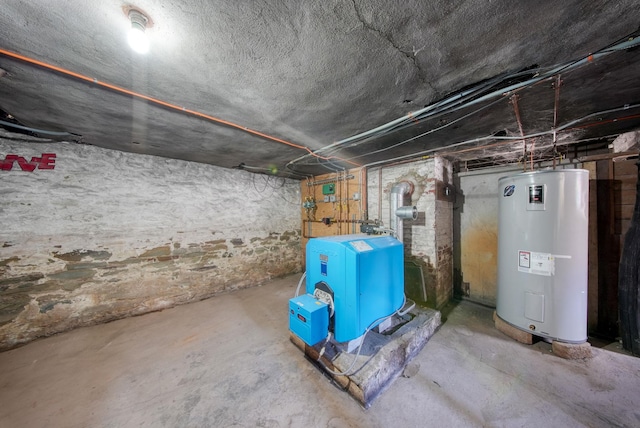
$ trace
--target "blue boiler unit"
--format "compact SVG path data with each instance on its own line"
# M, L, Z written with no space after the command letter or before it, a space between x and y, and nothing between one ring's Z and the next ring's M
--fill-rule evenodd
M391 236L374 236L363 234L316 238L310 239L306 248L306 292L308 296L328 304L329 323L319 322L310 325L307 316L298 317L295 311L300 308L294 301L298 298L290 299L290 330L295 333L303 332L311 338L309 341L301 337L309 345L315 345L317 337L327 337L328 331L333 331L336 342L347 342L358 338L364 334L368 328L372 328L384 318L391 315L400 309L404 303L404 264L402 243Z

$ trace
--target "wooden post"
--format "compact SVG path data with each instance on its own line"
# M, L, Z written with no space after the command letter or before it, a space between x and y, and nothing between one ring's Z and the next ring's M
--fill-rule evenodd
M640 356L640 301L640 204L640 159L637 163L638 171L638 179L636 189L636 200L630 227L626 234L619 269L618 296L619 304L620 326L624 349L631 351L635 356Z
M620 243L615 233L614 165L610 158L596 162L596 173L597 223L598 261L598 329L598 333L610 339L615 339L619 335L618 312L619 306L617 289L618 281L617 275L620 261Z

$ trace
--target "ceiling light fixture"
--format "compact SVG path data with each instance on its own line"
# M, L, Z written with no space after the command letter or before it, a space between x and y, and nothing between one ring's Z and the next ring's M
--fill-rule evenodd
M131 28L128 35L128 41L131 48L136 52L142 54L147 53L149 49L149 41L147 36L145 33L146 28L150 26L150 21L148 17L140 11L132 8L129 9L127 14L131 24Z

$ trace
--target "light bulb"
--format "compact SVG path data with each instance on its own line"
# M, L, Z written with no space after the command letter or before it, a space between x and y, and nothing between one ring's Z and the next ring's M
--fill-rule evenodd
M134 10L130 10L128 15L131 22L131 28L128 35L128 41L131 48L136 52L142 54L149 52L149 41L145 32L146 27L148 22L148 18L138 11Z
M149 42L147 37L143 29L137 28L136 26L132 26L131 30L129 32L128 37L128 41L131 48L136 52L142 54L147 53L149 49Z

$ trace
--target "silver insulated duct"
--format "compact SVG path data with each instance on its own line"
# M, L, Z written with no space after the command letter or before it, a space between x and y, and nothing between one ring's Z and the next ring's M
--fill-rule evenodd
M408 219L417 220L417 208L414 206L403 206L405 195L412 195L414 188L412 183L406 181L402 181L392 186L390 197L390 227L393 231L393 235L401 242L403 243L403 219Z

